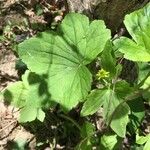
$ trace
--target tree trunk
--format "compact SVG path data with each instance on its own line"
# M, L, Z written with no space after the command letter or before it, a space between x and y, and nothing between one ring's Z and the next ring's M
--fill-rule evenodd
M68 7L70 12L77 12L85 14L91 19L103 19L105 22L108 28L110 28L113 33L115 33L115 32L122 23L123 19L125 15L126 14L144 6L145 4L149 2L149 0L67 0Z

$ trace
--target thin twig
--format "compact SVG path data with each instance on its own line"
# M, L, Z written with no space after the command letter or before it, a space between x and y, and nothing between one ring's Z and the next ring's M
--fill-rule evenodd
M4 131L6 129L14 123L17 123L17 120L15 120L13 121L6 126L4 128L0 129L0 132Z
M17 77L11 76L9 76L9 75L5 73L6 74L2 74L2 71L0 71L0 77L4 78L10 81L14 82L18 80Z

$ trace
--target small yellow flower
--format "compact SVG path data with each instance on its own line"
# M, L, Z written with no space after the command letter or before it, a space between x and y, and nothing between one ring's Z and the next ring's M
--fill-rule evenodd
M96 75L96 76L98 79L99 80L103 78L108 78L110 74L110 73L104 70L105 69L100 69L102 70L99 70L97 74Z

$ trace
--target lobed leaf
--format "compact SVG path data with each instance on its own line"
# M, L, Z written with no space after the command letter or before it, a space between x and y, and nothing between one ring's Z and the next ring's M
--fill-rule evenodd
M150 138L150 134L149 134L145 136L139 136L139 134L136 134L136 143L141 145L142 144L146 143Z
M105 100L105 97L107 93L107 90L105 89L101 90L95 90L91 92L87 98L87 99L83 106L81 113L82 116L92 115L93 114L100 109L100 108L103 104Z
M125 137L126 131L126 127L129 121L129 117L130 109L126 102L124 102L125 97L129 95L133 90L129 85L127 82L123 81L118 81L115 86L115 88L113 91L111 88L107 90L107 95L105 96L105 100L103 104L103 115L106 122L106 124L110 125L110 126L115 133L117 133L117 135L121 137ZM122 92L125 91L127 92Z
M145 62L150 61L150 54L148 50L141 46L136 44L135 42L130 39L129 39L125 37L122 37L116 40L115 41L114 43L117 48L118 48L120 52L124 53L124 58L134 61L138 61Z
M11 84L7 87L8 88L4 90L3 94L5 101L5 103L10 104L16 107L20 107L19 108L23 107L26 103L27 90L23 83L20 81L17 82L12 84Z
M32 71L40 75L46 74L47 76L48 89L52 100L61 104L61 105L65 110L69 110L73 107L77 105L78 102L84 100L91 88L92 76L91 74L85 65L89 63L100 53L101 53L108 39L110 39L110 32L105 26L103 21L97 20L90 23L87 17L83 15L74 13L69 13L64 19L59 29L60 33L49 32L45 32L36 37L34 37L20 44L18 48L18 53L21 59L26 63L28 68Z
M107 134L109 133L105 134L101 137L100 142L101 142L100 145L100 149L104 150L108 149L106 150L109 150L119 149L119 146L121 142L120 138L118 141L118 136L115 134Z
M123 104L118 107L117 108L114 113L112 117L112 120L110 126L115 132L116 134L117 132L117 135L121 137L125 137L126 133L126 127L129 121L129 119L128 115L130 111L130 110L129 106L125 103Z
M114 77L116 74L116 59L114 53L113 47L111 41L108 41L106 44L104 49L100 58L101 58L101 65L103 69L110 73L111 77Z
M149 45L150 37L150 4L149 2L146 6L139 10L135 11L132 13L125 16L125 18L124 23L128 31L132 37L133 39L137 44L138 45L144 47L148 50L149 53L150 51L150 43Z
M43 80L42 82L38 82L42 80L39 75L37 75L28 71L26 71L26 72L22 77L22 81L20 81L8 86L4 92L4 96L5 100L8 104L12 104L16 107L21 108L19 121L22 122L26 122L35 120L36 118L41 121L43 121L45 117L45 115L43 111L42 112L43 102L46 106L46 101L48 104L49 98L48 96L47 98L47 93L45 93L46 89ZM43 92L44 89L44 94Z
M132 13L125 16L125 18L124 23L127 29L131 36L132 36L133 40L127 39L129 38L122 37L114 41L115 46L119 51L123 53L125 58L134 61L146 62L150 61L150 22L150 4L149 2L146 6L139 10L135 11Z
M150 146L150 136L149 138L145 145L143 150L149 150Z

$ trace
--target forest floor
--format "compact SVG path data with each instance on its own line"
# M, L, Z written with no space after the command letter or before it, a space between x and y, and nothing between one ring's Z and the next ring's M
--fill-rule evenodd
M0 2L0 91L3 91L7 85L19 80L23 72L24 74L24 68L22 67L15 51L16 45L25 39L29 37L33 36L37 33L51 28L54 29L62 19L63 17L68 11L64 4L63 0L55 2L55 0L40 0L38 4L37 0L4 0ZM0 150L22 150L26 144L28 149L34 150L36 146L37 147L42 150L50 150L50 146L48 142L44 144L39 140L45 139L45 136L52 136L51 131L39 124L39 126L35 129L33 124L30 125L33 127L24 126L20 125L17 120L19 116L19 112L20 110L6 104L5 104L3 99L0 99ZM144 127L145 132L150 132L149 125L146 124L150 121L150 113L148 112L145 120ZM56 149L64 149L64 145L62 143L67 141L62 141L61 145L57 144ZM126 149L129 149L130 143L127 138L125 142L126 146ZM73 144L68 142L68 147ZM76 139L76 137L73 137L74 142ZM49 120L46 125L49 126Z
M0 91L4 90L6 86L18 80L19 80L20 76L19 71L15 68L18 60L17 55L15 51L15 45L26 38L32 36L38 32L53 27L54 29L57 24L62 18L65 12L65 8L62 0L56 3L57 2L53 1L40 1L32 0L21 0L23 1L15 0L4 0L0 2ZM11 106L7 106L1 98L0 103L0 150L8 149L9 150L16 149L20 150L28 142L28 149L35 149L36 145L36 140L35 135L26 130L23 126L19 125L17 121L19 114L19 110ZM47 149L48 150L48 146Z

